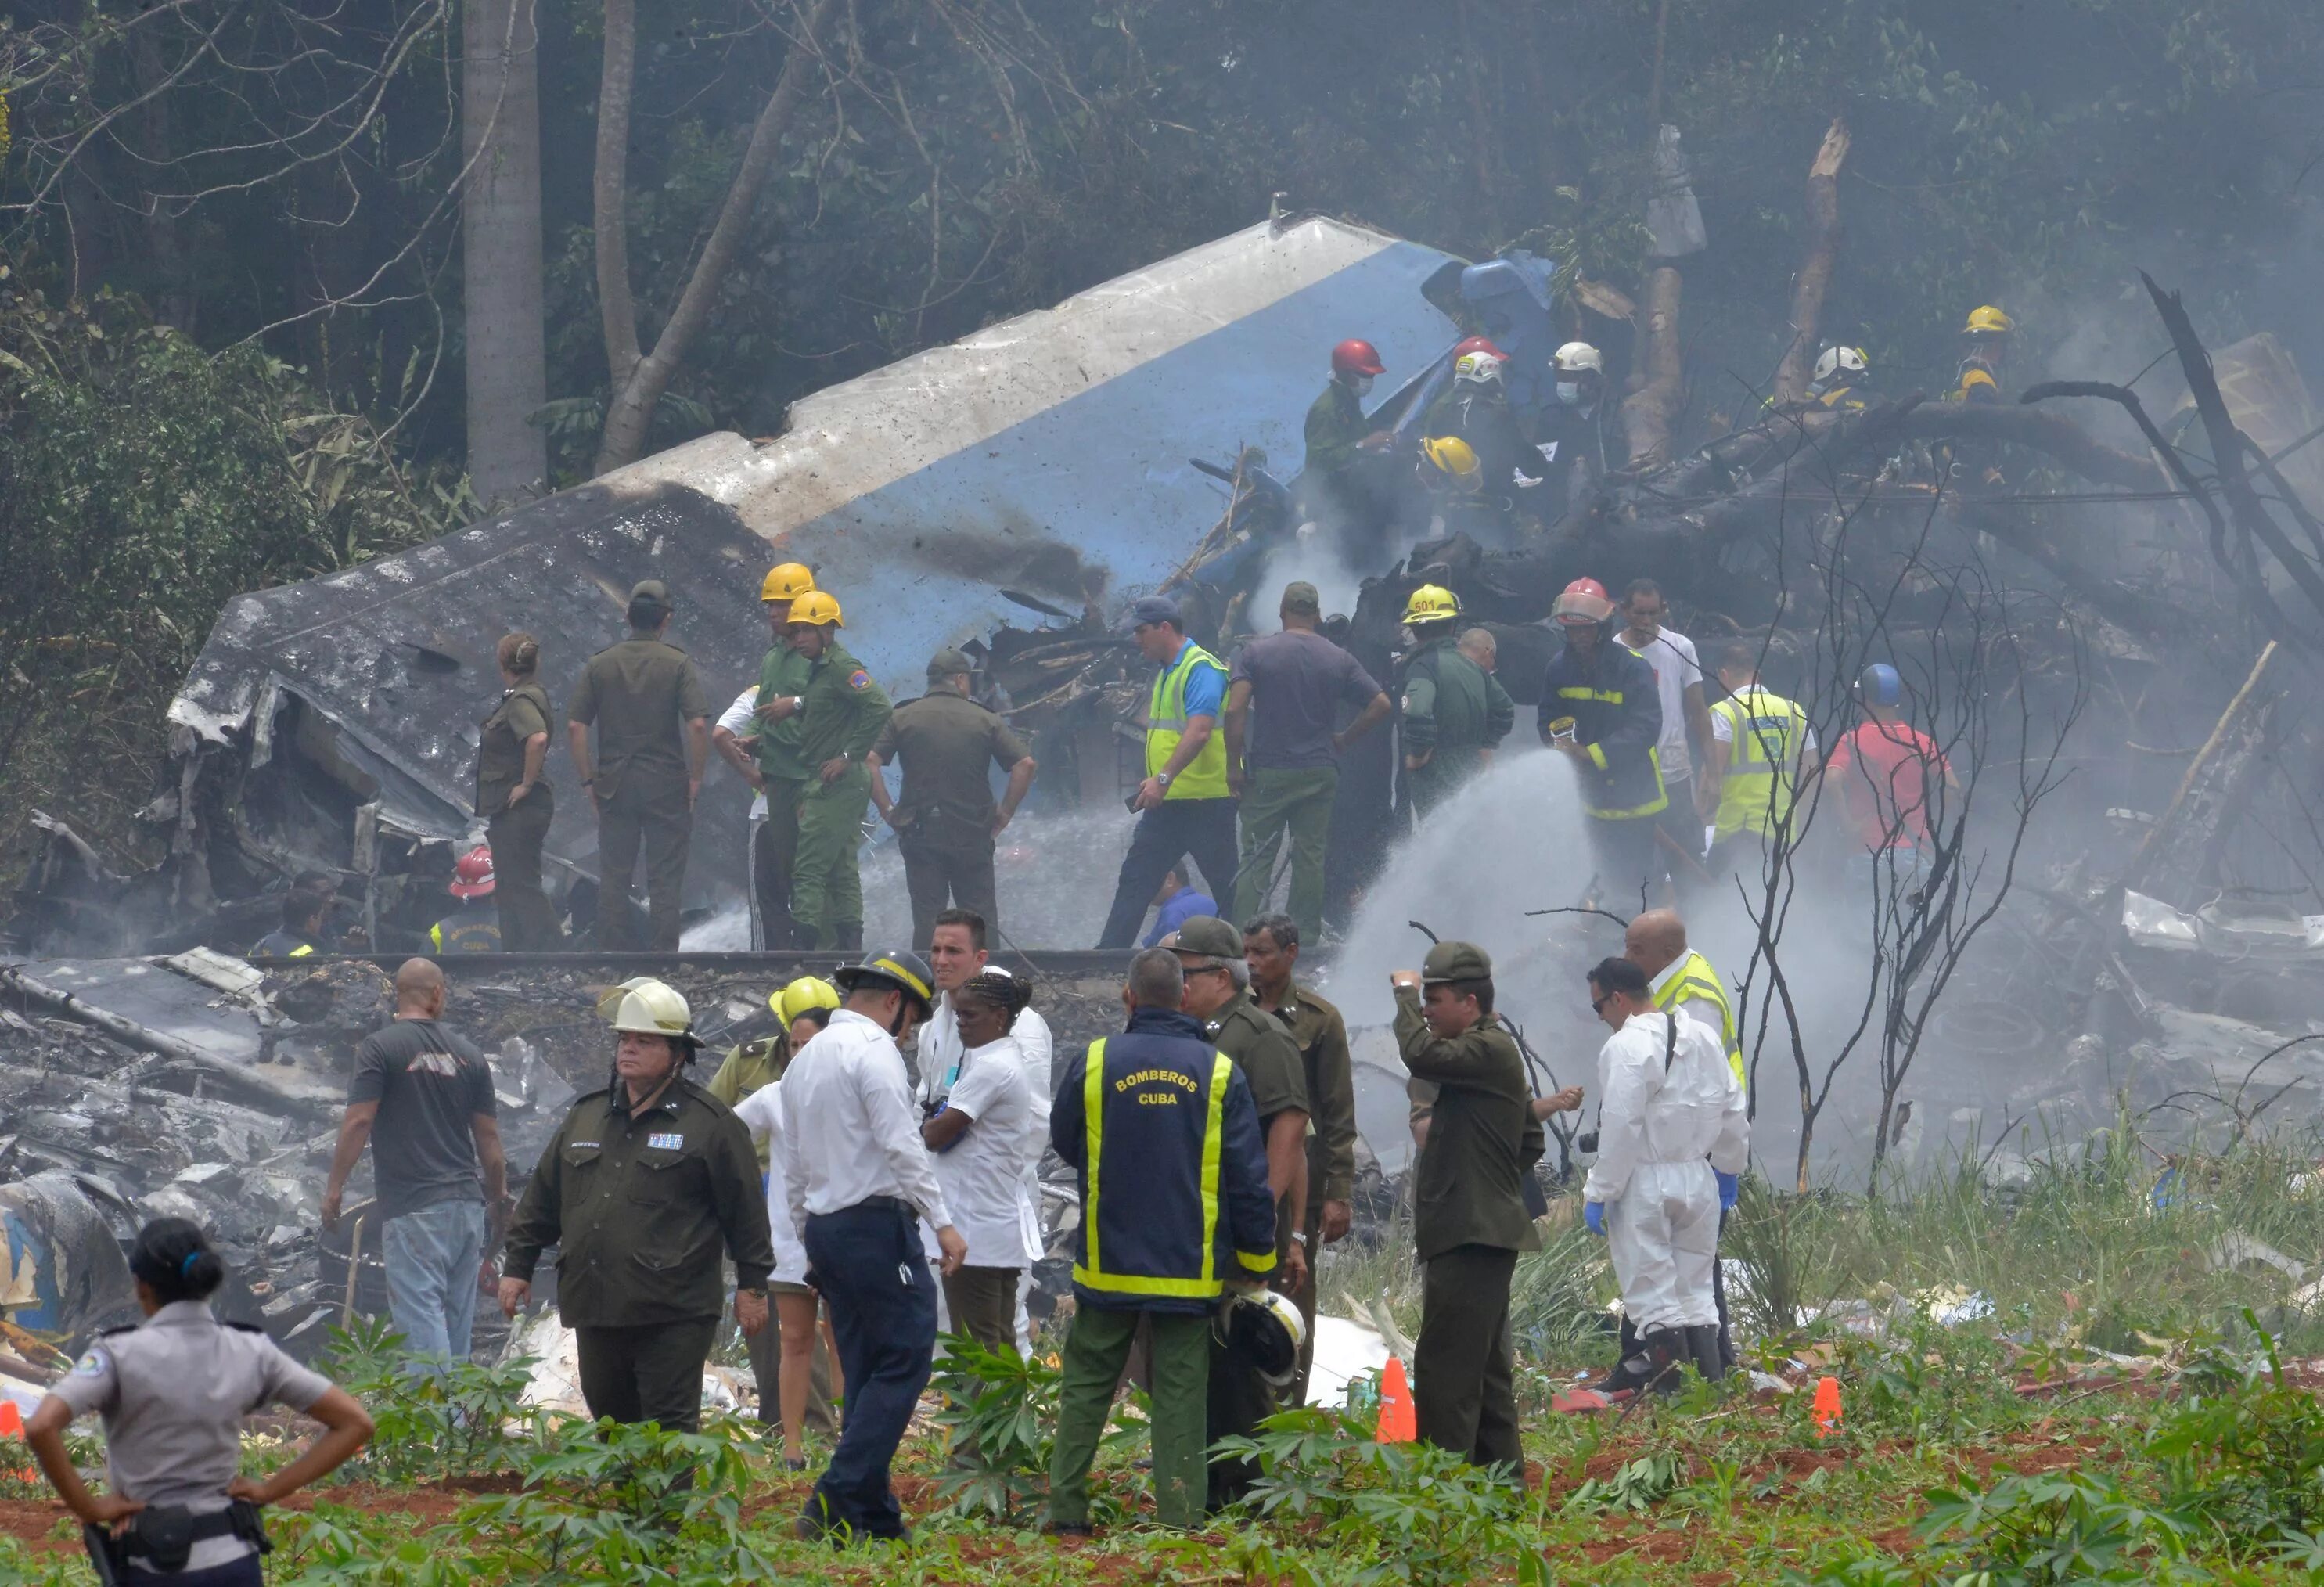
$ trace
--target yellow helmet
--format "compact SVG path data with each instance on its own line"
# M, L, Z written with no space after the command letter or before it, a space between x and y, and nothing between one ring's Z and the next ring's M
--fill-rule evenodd
M811 570L802 564L786 563L777 566L769 572L762 584L761 600L766 603L795 601L798 596L814 592L816 588Z
M834 596L820 591L810 591L793 601L787 621L792 623L844 625L841 606Z
M1474 450L1466 441L1455 437L1427 438L1421 443L1424 455L1443 474L1449 476L1462 488L1475 488L1481 484L1481 467Z
M1986 305L1974 309L1968 317L1963 334L2005 336L2013 334L2014 323L2006 314L1997 307Z
M648 979L623 993L611 1024L615 1032L660 1036L678 1045L689 1047L700 1045L694 1032L689 1003L678 991L657 980Z
M1461 607L1457 595L1441 586L1428 585L1416 589L1409 598L1401 621L1407 625L1453 620L1461 614Z
M836 1010L842 1002L835 989L828 981L819 977L803 976L793 981L768 997L768 1005L787 1028L807 1010L817 1008Z

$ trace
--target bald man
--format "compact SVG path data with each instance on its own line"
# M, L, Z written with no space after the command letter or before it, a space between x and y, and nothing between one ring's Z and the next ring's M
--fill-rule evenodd
M412 958L397 972L394 1020L357 1047L346 1106L320 1209L325 1230L336 1228L347 1180L371 1142L376 1189L374 1205L359 1216L371 1226L367 1240L383 1253L393 1324L414 1356L439 1363L468 1359L475 1300L507 1216L506 1172L490 1066L471 1044L440 1023L448 993L440 968L427 958Z
M1748 1095L1748 1086L1731 1006L1725 985L1706 956L1690 949L1684 920L1674 909L1660 909L1642 912L1627 927L1623 956L1646 973L1655 1010L1696 1022L1720 1039L1736 1085ZM1712 1270L1713 1293L1718 1311L1720 1351L1725 1366L1731 1370L1735 1361L1721 1267L1714 1260ZM1720 1176L1721 1224L1737 1195L1737 1185L1730 1176ZM1626 1359L1630 1342L1623 1340Z
M1473 627L1462 632L1456 644L1457 650L1486 673L1490 676L1497 671L1498 641L1489 630L1480 627Z

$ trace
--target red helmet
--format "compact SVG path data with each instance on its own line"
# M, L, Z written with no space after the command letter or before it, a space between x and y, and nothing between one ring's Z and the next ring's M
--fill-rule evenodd
M1481 352L1489 354L1497 359L1507 362L1508 355L1489 338L1481 336L1471 336L1458 343L1452 350L1452 356L1456 363L1460 357L1473 352Z
M1593 625L1605 623L1614 615L1615 608L1604 586L1594 578L1584 577L1571 582L1554 603L1552 615L1560 624Z
M1384 373L1384 366L1373 345L1364 339L1351 338L1338 344L1332 353L1332 366L1334 376L1364 375L1378 375Z
M452 896L465 900L491 895L494 890L495 882L492 854L489 847L481 845L459 857L456 864L455 878L448 890Z

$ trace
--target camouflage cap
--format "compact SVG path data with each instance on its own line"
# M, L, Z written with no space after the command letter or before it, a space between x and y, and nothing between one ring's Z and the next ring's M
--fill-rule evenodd
M1482 948L1470 943L1456 941L1442 941L1431 948L1423 964L1422 979L1425 983L1432 983L1489 979L1492 973L1491 959Z
M1243 935L1227 921L1213 916L1194 916L1185 919L1179 927L1171 946L1175 952L1227 960L1239 959L1243 955Z

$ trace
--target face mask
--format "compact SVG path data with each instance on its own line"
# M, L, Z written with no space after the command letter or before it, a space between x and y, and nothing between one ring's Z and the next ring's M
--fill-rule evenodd
M1558 382L1555 386L1556 399L1563 404L1572 406L1581 405L1581 384L1572 382Z
M1368 395L1373 387L1374 376L1363 374L1356 377L1351 384L1351 390L1359 399Z

